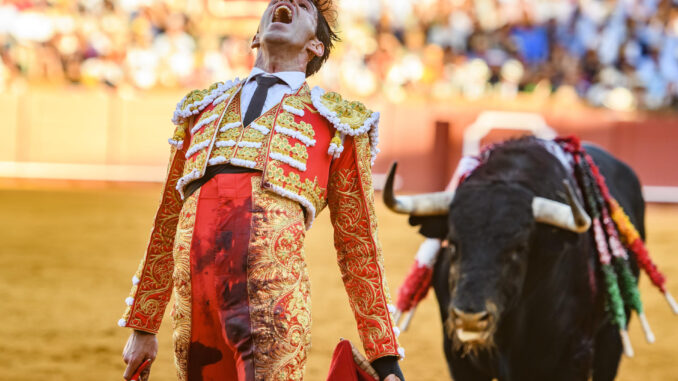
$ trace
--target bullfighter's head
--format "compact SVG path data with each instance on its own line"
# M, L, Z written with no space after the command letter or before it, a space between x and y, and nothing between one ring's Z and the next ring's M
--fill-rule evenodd
M334 42L339 39L333 28L336 18L336 12L331 0L271 0L261 18L258 30L251 43L251 47L258 49L255 65L269 72L290 71L304 71L307 77L318 71L322 65L328 58Z

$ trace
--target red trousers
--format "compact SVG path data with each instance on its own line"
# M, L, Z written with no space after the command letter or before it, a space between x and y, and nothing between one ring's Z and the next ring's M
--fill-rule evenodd
M302 380L307 350L310 343L310 301L309 284L303 252L304 226L303 212L297 203L260 189L260 173L219 174L203 185L198 192L189 197L198 197L190 249L191 293L191 334L186 373L188 380L232 380L242 381L265 380Z

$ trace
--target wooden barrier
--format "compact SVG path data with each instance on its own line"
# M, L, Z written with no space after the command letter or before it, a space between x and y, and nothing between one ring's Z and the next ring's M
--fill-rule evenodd
M168 151L167 139L172 133L171 116L177 101L184 95L182 91L157 91L124 96L104 90L49 88L40 87L0 94L0 112L3 116L0 144L0 177L53 178L129 181L161 181L164 177ZM392 161L399 160L400 189L405 192L440 191L446 186L461 156L464 130L485 110L530 112L542 115L548 125L562 135L576 134L609 150L636 170L644 184L678 199L678 172L675 168L678 158L678 114L623 113L591 108L574 101L538 98L527 95L511 101L491 98L473 102L457 99L444 103L413 100L403 104L390 104L375 100L365 102L372 108L381 112L380 137L380 154L374 168L375 174L384 173ZM496 141L522 133L517 131L497 131L489 134L482 143Z

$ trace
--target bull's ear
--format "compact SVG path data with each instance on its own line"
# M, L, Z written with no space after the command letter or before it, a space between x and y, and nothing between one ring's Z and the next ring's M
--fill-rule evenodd
M448 215L441 215L437 216L409 216L409 224L412 226L420 226L419 233L427 238L435 238L443 240L447 237L448 231Z

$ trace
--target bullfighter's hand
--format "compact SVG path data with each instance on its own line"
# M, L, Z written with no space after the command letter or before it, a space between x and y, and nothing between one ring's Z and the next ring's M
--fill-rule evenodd
M383 381L401 381L400 378L393 374L392 374L388 376L387 376L385 380Z
M123 351L123 360L127 365L123 377L126 380L130 380L142 362L149 358L152 363L155 359L158 351L158 341L155 334L134 330L130 336ZM141 379L147 379L150 368L145 373Z

